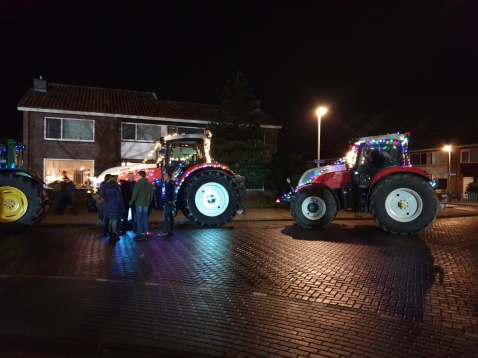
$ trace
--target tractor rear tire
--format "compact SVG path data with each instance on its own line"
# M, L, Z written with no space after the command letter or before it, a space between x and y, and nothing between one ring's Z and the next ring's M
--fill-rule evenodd
M304 187L297 193L293 196L290 205L291 216L300 227L311 229L318 228L322 228L331 223L336 216L338 208L334 195L329 189L315 186L311 186L307 187Z
M411 235L421 233L435 221L437 214L438 206L438 199L435 191L426 179L415 175L404 173L398 173L389 176L380 181L373 189L370 198L370 210L376 223L386 231L394 234Z
M39 217L43 210L41 204L41 193L33 182L26 177L12 173L2 173L0 176L0 231L8 232L12 232L24 229L31 226L38 221Z
M195 174L189 181L185 183L184 190L181 197L183 201L182 210L184 215L192 222L203 227L219 227L231 221L236 214L239 207L240 198L238 189L233 177L222 171L208 170Z

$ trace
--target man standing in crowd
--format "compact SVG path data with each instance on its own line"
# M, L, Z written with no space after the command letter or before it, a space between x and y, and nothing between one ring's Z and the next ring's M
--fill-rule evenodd
M103 235L105 237L109 235L109 231L108 227L109 221L106 214L107 206L106 199L101 206L99 210L102 210L103 226L104 230ZM104 199L105 197L105 192L106 186L109 181L111 174L106 174L104 178L104 180L100 185L100 197Z
M133 191L132 196L128 204L136 207L137 233L133 240L138 241L144 241L148 240L147 236L148 230L148 219L149 207L152 201L153 195L153 187L151 183L146 179L146 171L139 171L140 180L135 184Z
M121 185L121 190L124 204L126 210L124 214L122 226L122 234L126 233L127 229L128 220L128 216L129 208L131 211L132 220L133 228L133 232L137 234L138 233L137 228L136 213L135 206L128 206L131 199L134 188L136 184L136 181L134 181L134 173L129 173L127 177L127 181L124 181Z
M64 170L63 175L64 175L62 183L60 185L60 202L57 211L58 214L62 214L69 205L71 208L71 214L78 214L79 212L75 209L73 201L75 194L76 188L72 181L66 176L66 172Z
M172 180L172 173L168 172L164 175L165 183L165 195L164 214L163 218L164 224L163 232L157 234L160 236L173 235L173 228L174 222L173 215L173 211L175 203L174 198L175 187Z

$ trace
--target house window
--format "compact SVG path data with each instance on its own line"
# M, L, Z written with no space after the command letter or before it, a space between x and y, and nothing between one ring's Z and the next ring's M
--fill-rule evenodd
M45 139L50 140L79 141L94 142L94 120L71 119L57 118L53 118L45 117Z
M437 189L444 190L448 189L448 179L444 178L437 180Z
M174 126L168 126L168 135L175 134L204 134L206 129L202 128L192 127Z
M411 154L411 160L413 165L417 165L432 164L432 153L418 153L416 154Z
M153 142L161 138L161 126L155 125L144 124L122 123L122 140L133 140L138 141Z
M44 159L44 167L45 172L43 178L45 178L45 183L50 186L56 182L57 184L62 180L63 172L66 172L66 176L71 179L77 188L87 188L92 186L94 162L93 160L82 160L48 159Z
M478 148L473 148L475 149L470 149L470 162L473 163L478 163Z
M471 148L473 149L469 149L463 150L461 152L461 163L478 163L478 148Z
M432 153L427 153L425 154L426 158L426 163L422 163L425 164L432 164Z

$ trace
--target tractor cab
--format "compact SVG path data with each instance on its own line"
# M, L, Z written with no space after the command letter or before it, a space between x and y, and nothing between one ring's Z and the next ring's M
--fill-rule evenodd
M351 146L347 158L346 163L349 169L353 170L353 179L358 188L368 189L373 178L383 170L390 167L399 166L406 167L411 166L408 154L408 138L407 134L390 134L388 135L370 137L366 137L355 140Z
M173 173L173 178L179 175L187 168L197 163L212 162L209 155L210 141L211 135L209 131L206 131L206 134L194 134L170 135L161 139L157 144L157 165L161 167L165 171L169 171Z
M15 168L19 168L23 166L23 152L25 148L21 143L16 141L12 139L0 139L0 168L8 168L12 169Z

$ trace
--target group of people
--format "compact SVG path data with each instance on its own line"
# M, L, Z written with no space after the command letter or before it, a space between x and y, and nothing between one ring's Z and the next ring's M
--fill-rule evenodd
M104 180L100 185L100 196L98 200L99 209L103 215L103 221L104 237L109 236L111 242L118 241L122 235L128 231L128 221L129 213L131 210L132 224L133 231L136 235L133 240L138 241L148 241L148 218L153 200L154 193L152 184L147 180L145 171L138 171L140 179L136 182L132 173L128 174L127 180L119 185L117 181L119 176L106 174ZM157 236L173 235L173 224L174 192L174 185L171 180L172 176L171 173L165 173L166 191L166 195L164 215L164 230Z

